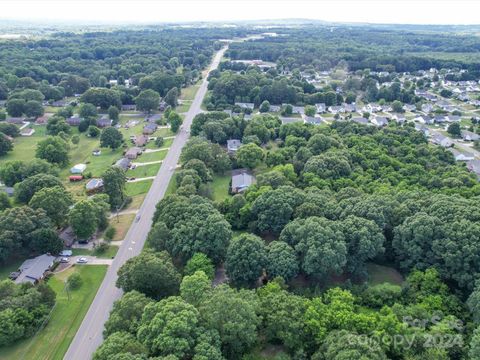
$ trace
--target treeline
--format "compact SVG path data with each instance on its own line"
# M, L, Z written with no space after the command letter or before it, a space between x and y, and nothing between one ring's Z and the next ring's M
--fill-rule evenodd
M291 70L306 65L312 65L319 70L329 70L344 61L352 71L368 68L377 71L384 71L409 72L428 69L432 67L441 68L467 68L478 75L478 64L471 64L460 61L449 61L438 59L432 56L426 57L421 53L430 52L456 52L474 53L479 51L480 43L475 36L439 33L427 33L423 32L373 29L368 27L342 27L320 26L307 28L291 29L269 29L273 32L278 32L281 36L262 39L240 43L232 43L226 55L233 60L240 59L259 59L275 62L281 67Z

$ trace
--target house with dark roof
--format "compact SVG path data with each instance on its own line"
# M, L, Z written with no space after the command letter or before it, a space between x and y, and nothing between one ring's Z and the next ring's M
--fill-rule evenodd
M138 147L132 147L126 151L125 156L128 159L133 160L137 158L142 152L142 149Z
M67 124L69 124L71 126L78 126L80 124L83 119L78 115L76 114L66 119Z
M148 142L149 141L149 137L146 135L136 135L132 141L137 147L141 147L145 146Z
M432 137L432 141L433 143L441 146L447 148L452 146L453 145L453 141L449 138L439 133L435 133Z
M254 108L254 103L247 103L239 102L235 102L235 106L237 106L241 108L242 109L248 109L253 110Z
M154 133L157 129L158 127L156 123L149 123L145 125L143 129L143 134L146 135L150 135Z
M124 111L135 111L136 109L136 105L134 104L124 104L121 106L121 110Z
M237 169L232 171L231 188L232 193L241 193L245 191L248 187L254 183L255 179L254 177L249 170L245 169Z
M56 100L58 101L54 101L51 105L53 107L64 107L68 105L66 101L64 100Z
M108 127L111 126L112 122L108 115L104 115L100 117L100 118L96 120L96 123L97 127L102 128Z
M475 159L474 155L471 153L467 152L463 152L458 150L454 148L450 148L449 150L453 155L455 159L455 161L470 161Z
M369 124L369 120L367 118L361 117L354 117L350 119L352 120L352 121L357 123L367 125Z
M15 279L15 283L19 284L28 282L33 284L37 283L44 278L46 274L52 267L56 258L53 256L48 254L44 254L31 259L26 260L20 267L18 271L19 273Z
M23 125L26 119L21 117L9 117L11 118L7 118L6 121L8 123L18 125Z
M388 123L388 119L386 117L380 116L376 116L370 121L375 125L381 127L386 126Z
M162 120L162 114L149 114L145 119L146 122L152 123L156 123Z
M103 179L99 178L93 178L88 181L85 186L87 192L94 192L103 188L104 182L103 184Z
M477 176L480 180L480 160L475 160L477 159L473 160L467 161L467 169L477 175Z
M325 121L322 117L317 117L305 116L304 121L305 123L315 125L320 125L326 122Z

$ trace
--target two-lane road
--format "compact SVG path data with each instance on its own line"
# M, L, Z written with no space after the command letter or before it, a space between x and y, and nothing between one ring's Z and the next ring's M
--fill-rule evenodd
M139 219L132 224L95 297L64 358L66 360L84 360L91 359L94 352L103 340L102 333L114 301L122 297L122 291L115 286L118 270L127 260L139 254L144 246L145 241L152 224L152 218L156 205L164 196L173 173L178 163L182 148L188 140L190 126L195 115L201 112L201 105L207 90L208 83L205 77L198 90L189 110L186 114L182 129L175 138L147 195L138 213ZM209 68L208 72L217 68L226 48L226 47L217 52Z

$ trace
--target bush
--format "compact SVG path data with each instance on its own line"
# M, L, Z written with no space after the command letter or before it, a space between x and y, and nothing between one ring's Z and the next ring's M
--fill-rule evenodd
M116 229L114 227L110 226L106 229L104 236L105 240L110 241L113 239L116 233Z
M205 254L201 253L195 253L190 260L188 260L184 269L184 276L193 275L197 271L202 271L206 274L209 279L214 279L215 269L213 263Z
M70 276L69 277L67 281L67 285L69 289L74 290L80 288L82 285L83 281L81 277L78 273L75 273Z
M163 146L164 142L164 138L162 137L157 137L155 141L155 145L160 148L161 147Z
M109 248L109 244L104 242L102 243L100 243L95 249L95 254L104 254Z

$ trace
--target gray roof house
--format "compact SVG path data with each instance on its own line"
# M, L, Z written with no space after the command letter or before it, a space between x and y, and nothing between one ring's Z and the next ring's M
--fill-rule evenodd
M370 121L375 125L380 127L382 126L386 126L388 123L388 119L385 117L380 116L376 116Z
M125 170L127 170L129 167L130 163L130 159L126 158L121 158L116 162L114 166L121 168Z
M56 258L53 256L46 254L27 260L20 266L19 270L20 274L18 276L15 280L17 284L29 282L34 284L44 278L45 274L53 265Z
M315 104L317 111L317 113L322 113L326 112L326 104L324 103L319 103Z
M369 122L368 119L367 119L363 117L355 117L351 118L352 121L357 123L366 125L370 123Z
M253 175L246 169L237 169L232 171L232 182L231 189L233 193L239 193L243 192L251 185L252 185L255 179Z
M227 141L227 149L229 153L233 153L237 151L240 147L242 144L242 142L240 140L236 139L230 139L228 140Z
M26 118L18 117L11 117L6 119L6 122L11 124L22 125L24 123L25 119Z
M142 149L138 147L132 147L126 151L125 156L128 159L133 160L137 158L142 152Z
M437 133L435 133L432 137L432 139L433 143L441 146L447 148L452 146L453 145L453 141L449 138L441 134Z
M461 133L463 140L468 141L475 141L480 139L480 135L472 132L470 131L462 130Z
M306 123L314 125L319 125L326 122L325 121L323 118L319 117L315 117L305 116L304 121Z
M121 109L123 111L132 111L136 110L136 105L134 104L122 104Z
M109 119L108 115L103 115L103 116L96 120L96 123L99 128L102 128L111 126L113 120Z
M480 180L480 160L469 160L471 161L467 161L467 166L468 170L472 172L478 176Z
M456 161L470 161L475 159L473 154L471 153L466 152L462 152L456 149L452 148L449 149L449 150L453 155Z
M235 105L238 106L243 109L249 109L253 110L254 108L254 103L247 103L239 102L235 102Z
M149 123L145 125L143 129L143 134L150 135L148 134L153 134L157 129L157 124L155 123Z
M88 181L85 186L87 192L92 192L99 189L103 188L103 179L99 178L93 178Z
M83 119L79 115L75 115L66 119L67 124L69 124L71 126L78 126Z

